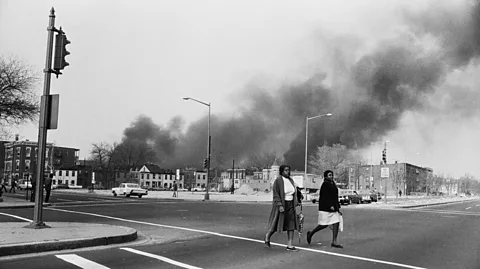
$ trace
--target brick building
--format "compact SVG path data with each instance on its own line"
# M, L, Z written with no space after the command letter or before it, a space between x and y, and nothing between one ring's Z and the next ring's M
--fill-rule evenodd
M375 189L378 191L383 192L387 191L387 195L396 195L401 190L403 194L409 195L413 193L423 193L427 192L427 181L431 176L434 171L430 168L417 166L409 163L392 163L394 164L380 165L352 165L348 167L348 181L347 188L357 190L366 190ZM386 172L388 167L388 177L382 177L382 167Z
M36 164L38 153L38 143L26 140L27 141L19 141L3 142L3 150L0 151L0 160L3 160L3 174L2 176L7 183L10 184L12 179L23 179L32 178L35 171ZM52 171L65 169L76 166L75 164L78 159L79 150L74 148L62 147L57 146L52 143L47 143L46 147L45 166L45 171Z

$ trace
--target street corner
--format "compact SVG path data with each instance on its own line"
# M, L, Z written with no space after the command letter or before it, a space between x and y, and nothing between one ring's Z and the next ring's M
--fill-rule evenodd
M27 254L51 251L65 250L125 243L135 241L138 237L137 231L132 228L121 226L102 224L79 223L73 222L50 222L46 223L46 228L39 229L29 228L27 222L10 222L8 223L2 223L0 230L2 237L0 241L0 257L5 256Z

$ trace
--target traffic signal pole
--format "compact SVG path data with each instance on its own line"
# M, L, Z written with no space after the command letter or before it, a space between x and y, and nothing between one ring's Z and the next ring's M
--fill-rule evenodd
M55 11L53 6L50 11L47 41L46 59L44 73L44 82L43 95L41 96L40 113L38 141L38 149L37 162L35 167L36 171L35 178L35 200L33 221L24 228L35 228L33 229L50 228L43 221L42 217L44 172L45 172L45 158L47 138L47 133L48 129L56 129L58 117L58 95L50 95L51 74L62 75L60 71L69 65L65 60L65 56L70 54L66 49L66 45L70 44L61 28L58 31L55 27ZM54 44L54 33L57 33L54 68L52 70L52 59Z
M47 136L48 122L47 111L49 107L49 101L51 77L52 69L51 71L53 48L53 43L55 28L54 26L55 22L55 11L52 6L49 17L49 25L47 29L48 33L46 59L44 73L44 85L43 94L41 98L40 119L39 123L38 146L38 153L37 158L36 173L35 199L34 212L33 221L24 228L32 228L36 229L47 228L51 228L43 222L42 217L43 187L45 164L45 157Z

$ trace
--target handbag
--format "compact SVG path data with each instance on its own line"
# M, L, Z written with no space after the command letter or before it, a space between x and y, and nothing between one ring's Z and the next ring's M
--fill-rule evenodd
M297 202L301 204L304 198L304 197L300 189L297 186L296 190Z

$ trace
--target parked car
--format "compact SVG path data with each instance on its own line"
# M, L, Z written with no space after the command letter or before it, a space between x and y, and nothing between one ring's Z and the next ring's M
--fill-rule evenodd
M148 195L148 191L144 189L140 188L139 184L129 183L121 183L119 187L113 188L112 187L112 192L113 196L122 195L126 195L124 196L129 197L132 195L138 196L138 198L140 198L144 195Z
M358 191L358 194L361 196L362 200L361 198L361 203L365 202L366 203L371 203L372 201L371 197L371 193L367 191Z
M362 196L357 193L358 192L354 190L350 190L347 195L349 199L352 204L354 203L359 204L363 202Z
M198 191L206 191L206 188L202 187L195 187L191 190L195 192Z
M310 198L310 199L312 202L313 203L317 203L319 199L319 194L320 190L317 190L315 193L311 194L309 194Z
M348 194L352 192L351 190L339 189L338 200L339 198L339 203L342 205L347 205L351 203L350 199L349 198Z
M371 191L370 193L370 197L372 202L379 202L377 201L381 199L381 196L379 192Z
M52 189L69 189L69 185L64 183L60 184L54 185L52 185Z
M31 181L28 181L23 179L19 181L18 185L17 185L20 190L28 189L32 189L32 185Z

